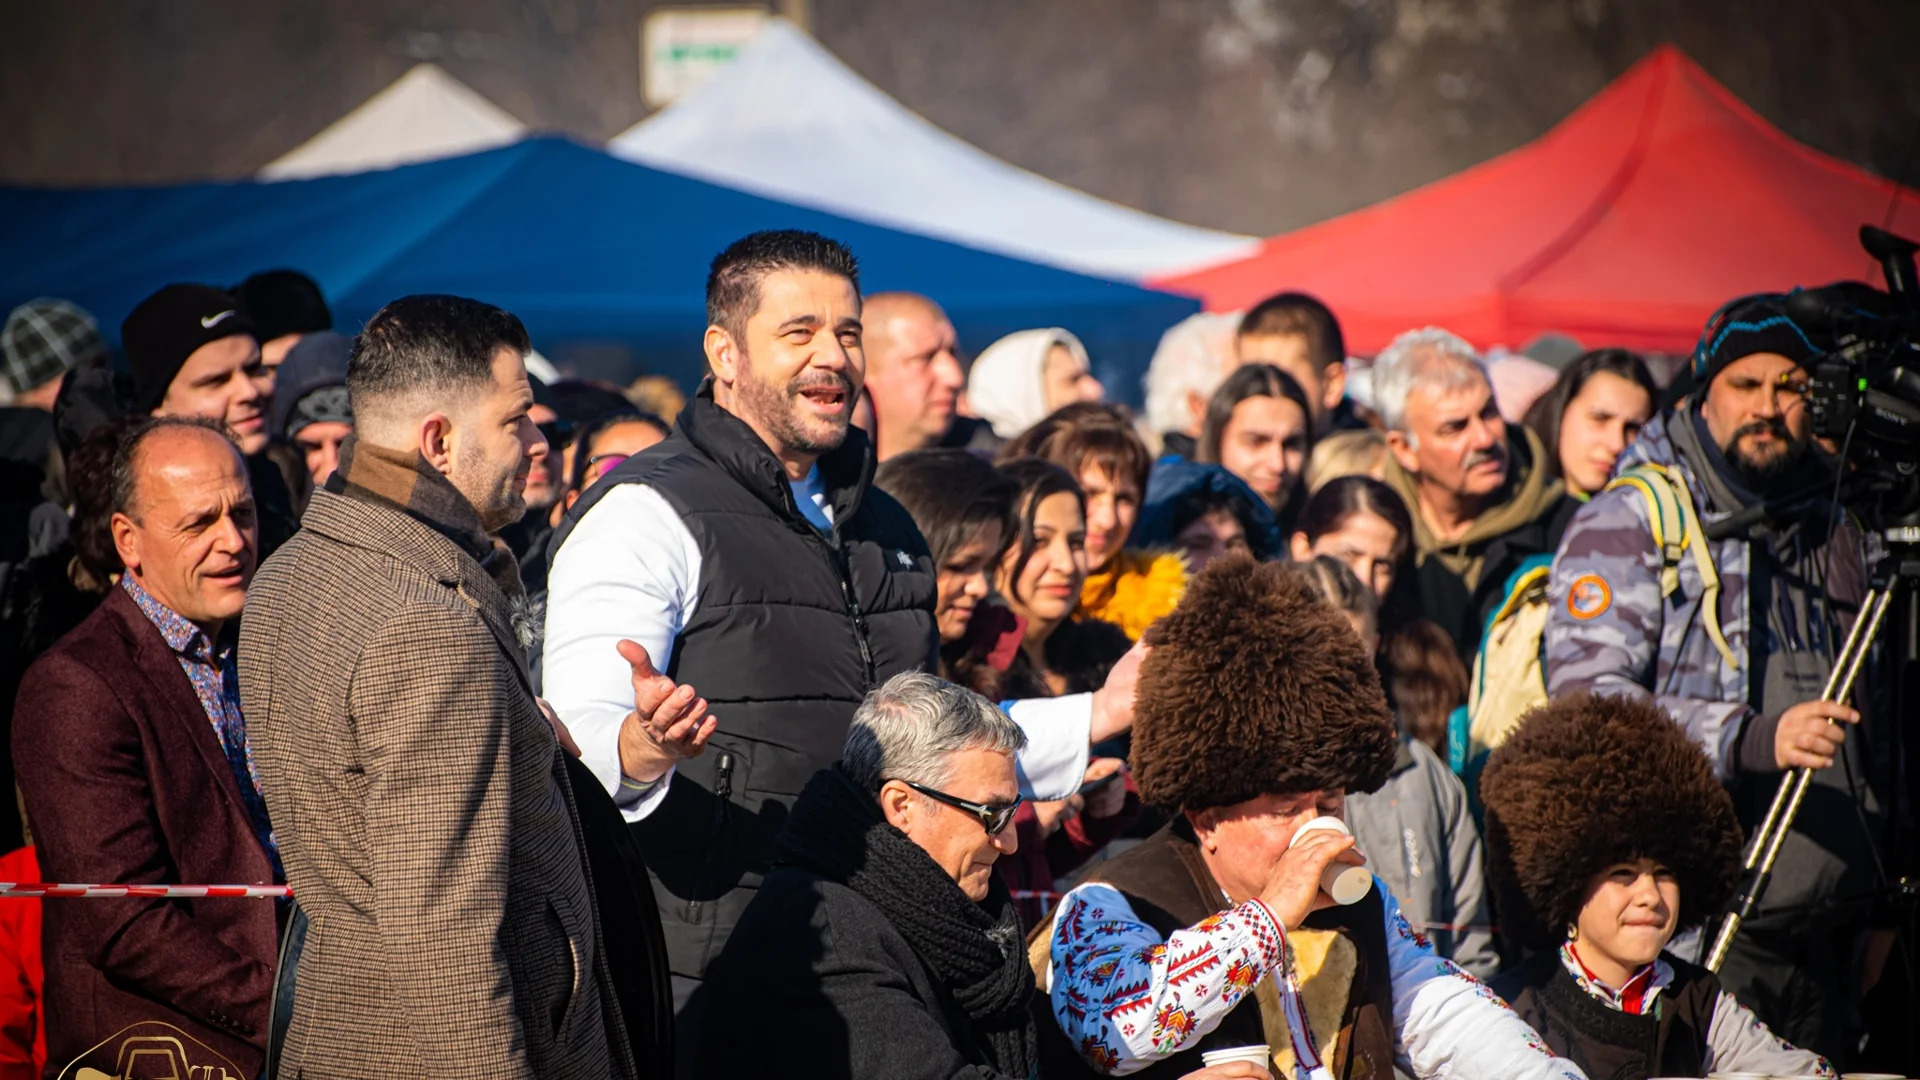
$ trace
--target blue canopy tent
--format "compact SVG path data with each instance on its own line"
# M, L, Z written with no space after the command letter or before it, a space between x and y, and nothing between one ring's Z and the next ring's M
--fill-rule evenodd
M536 137L498 150L364 174L268 184L250 181L157 188L66 190L0 188L0 234L9 237L0 270L0 310L39 295L68 298L94 312L110 337L134 303L171 280L229 285L256 270L289 266L312 274L328 295L342 329L351 331L388 299L416 292L451 292L492 302L521 316L541 349L564 356L569 345L614 345L626 348L643 369L671 376L690 386L703 371L704 285L709 260L733 240L755 230L778 227L810 228L842 240L858 255L867 291L908 290L932 296L948 310L966 346L976 351L1014 329L1058 325L1076 332L1090 348L1097 374L1116 396L1137 398L1146 362L1162 330L1199 308L1193 300L1047 267L805 209L622 161L563 139Z

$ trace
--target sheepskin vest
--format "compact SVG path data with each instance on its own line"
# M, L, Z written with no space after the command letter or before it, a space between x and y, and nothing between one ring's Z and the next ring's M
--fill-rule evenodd
M653 873L671 969L675 975L699 979L725 942L770 864L775 838L793 801L814 773L840 758L852 715L868 691L899 672L936 670L938 637L933 619L935 575L926 543L908 513L884 491L869 488L874 465L870 441L858 428L817 463L835 528L825 536L800 514L785 470L751 427L715 404L704 385L680 416L669 439L623 463L583 495L557 533L552 548L556 552L595 502L620 483L644 483L663 497L684 523L700 551L697 602L675 640L666 674L705 696L719 727L703 755L680 763L668 794L656 811L631 827Z
M1720 985L1713 972L1668 955L1662 956L1675 970L1675 979L1656 997L1654 1014L1634 1015L1610 1008L1584 991L1562 964L1557 950L1546 950L1493 982L1493 988L1538 1032L1556 1055L1575 1062L1593 1080L1645 1080L1649 1077L1705 1075L1705 1052Z
M1288 934L1310 1028L1332 1075L1343 1080L1389 1080L1393 1077L1392 1004L1384 909L1377 889L1359 903L1312 913L1301 928ZM1214 915L1228 905L1225 895L1207 868L1185 818L1179 818L1122 856L1096 866L1086 879L1112 885L1126 897L1136 916L1165 937ZM1222 1020L1218 1027L1190 1047L1132 1075L1153 1080L1171 1080L1203 1069L1202 1051L1264 1043L1292 1061L1288 1029L1274 981L1266 979ZM1046 1076L1095 1077L1049 1017L1042 1030L1042 1074Z

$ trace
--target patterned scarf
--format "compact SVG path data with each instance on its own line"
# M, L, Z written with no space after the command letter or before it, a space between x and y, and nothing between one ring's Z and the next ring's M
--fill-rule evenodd
M417 451L402 451L360 442L352 435L341 444L339 466L323 485L327 492L398 510L443 536L473 558L501 590L508 602L508 618L523 649L530 648L539 630L537 613L526 595L514 556L503 541L487 533L470 501Z
M815 774L798 798L777 844L779 859L848 886L879 909L964 1010L998 1072L1015 1077L1037 1076L1037 1032L1027 1004L1035 985L1016 908L999 874L994 874L987 899L974 903L925 851L884 820L874 793L860 790L834 765Z

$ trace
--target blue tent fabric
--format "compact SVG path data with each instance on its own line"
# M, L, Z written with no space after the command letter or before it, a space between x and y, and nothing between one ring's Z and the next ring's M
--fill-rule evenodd
M932 296L949 311L964 344L976 351L1014 329L1063 325L1087 342L1099 378L1119 396L1137 397L1146 363L1161 331L1199 308L1191 299L1043 266L781 203L634 164L560 138L537 138L472 155L357 175L268 183L250 181L153 188L66 190L0 187L0 230L7 256L0 264L0 311L36 296L65 296L93 312L110 336L138 300L171 280L229 284L267 267L297 267L321 283L343 331L351 333L384 302L412 292L451 292L494 303L522 317L539 348L550 351L572 344L624 346L646 369L692 384L703 369L704 287L709 260L732 241L759 228L813 229L843 241L857 254L867 291L908 290Z

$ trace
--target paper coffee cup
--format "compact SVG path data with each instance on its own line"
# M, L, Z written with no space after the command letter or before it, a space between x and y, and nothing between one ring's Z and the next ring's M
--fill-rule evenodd
M1202 1052L1203 1067L1209 1068L1231 1062L1245 1062L1271 1068L1271 1057L1270 1048L1265 1044L1250 1045L1206 1051Z
M1335 861L1324 870L1321 881L1321 889L1339 905L1350 905L1363 899L1371 888L1373 876L1365 867ZM1302 837L1315 830L1331 830L1348 837L1352 834L1343 820L1329 816L1319 816L1301 825L1289 845L1299 844Z

